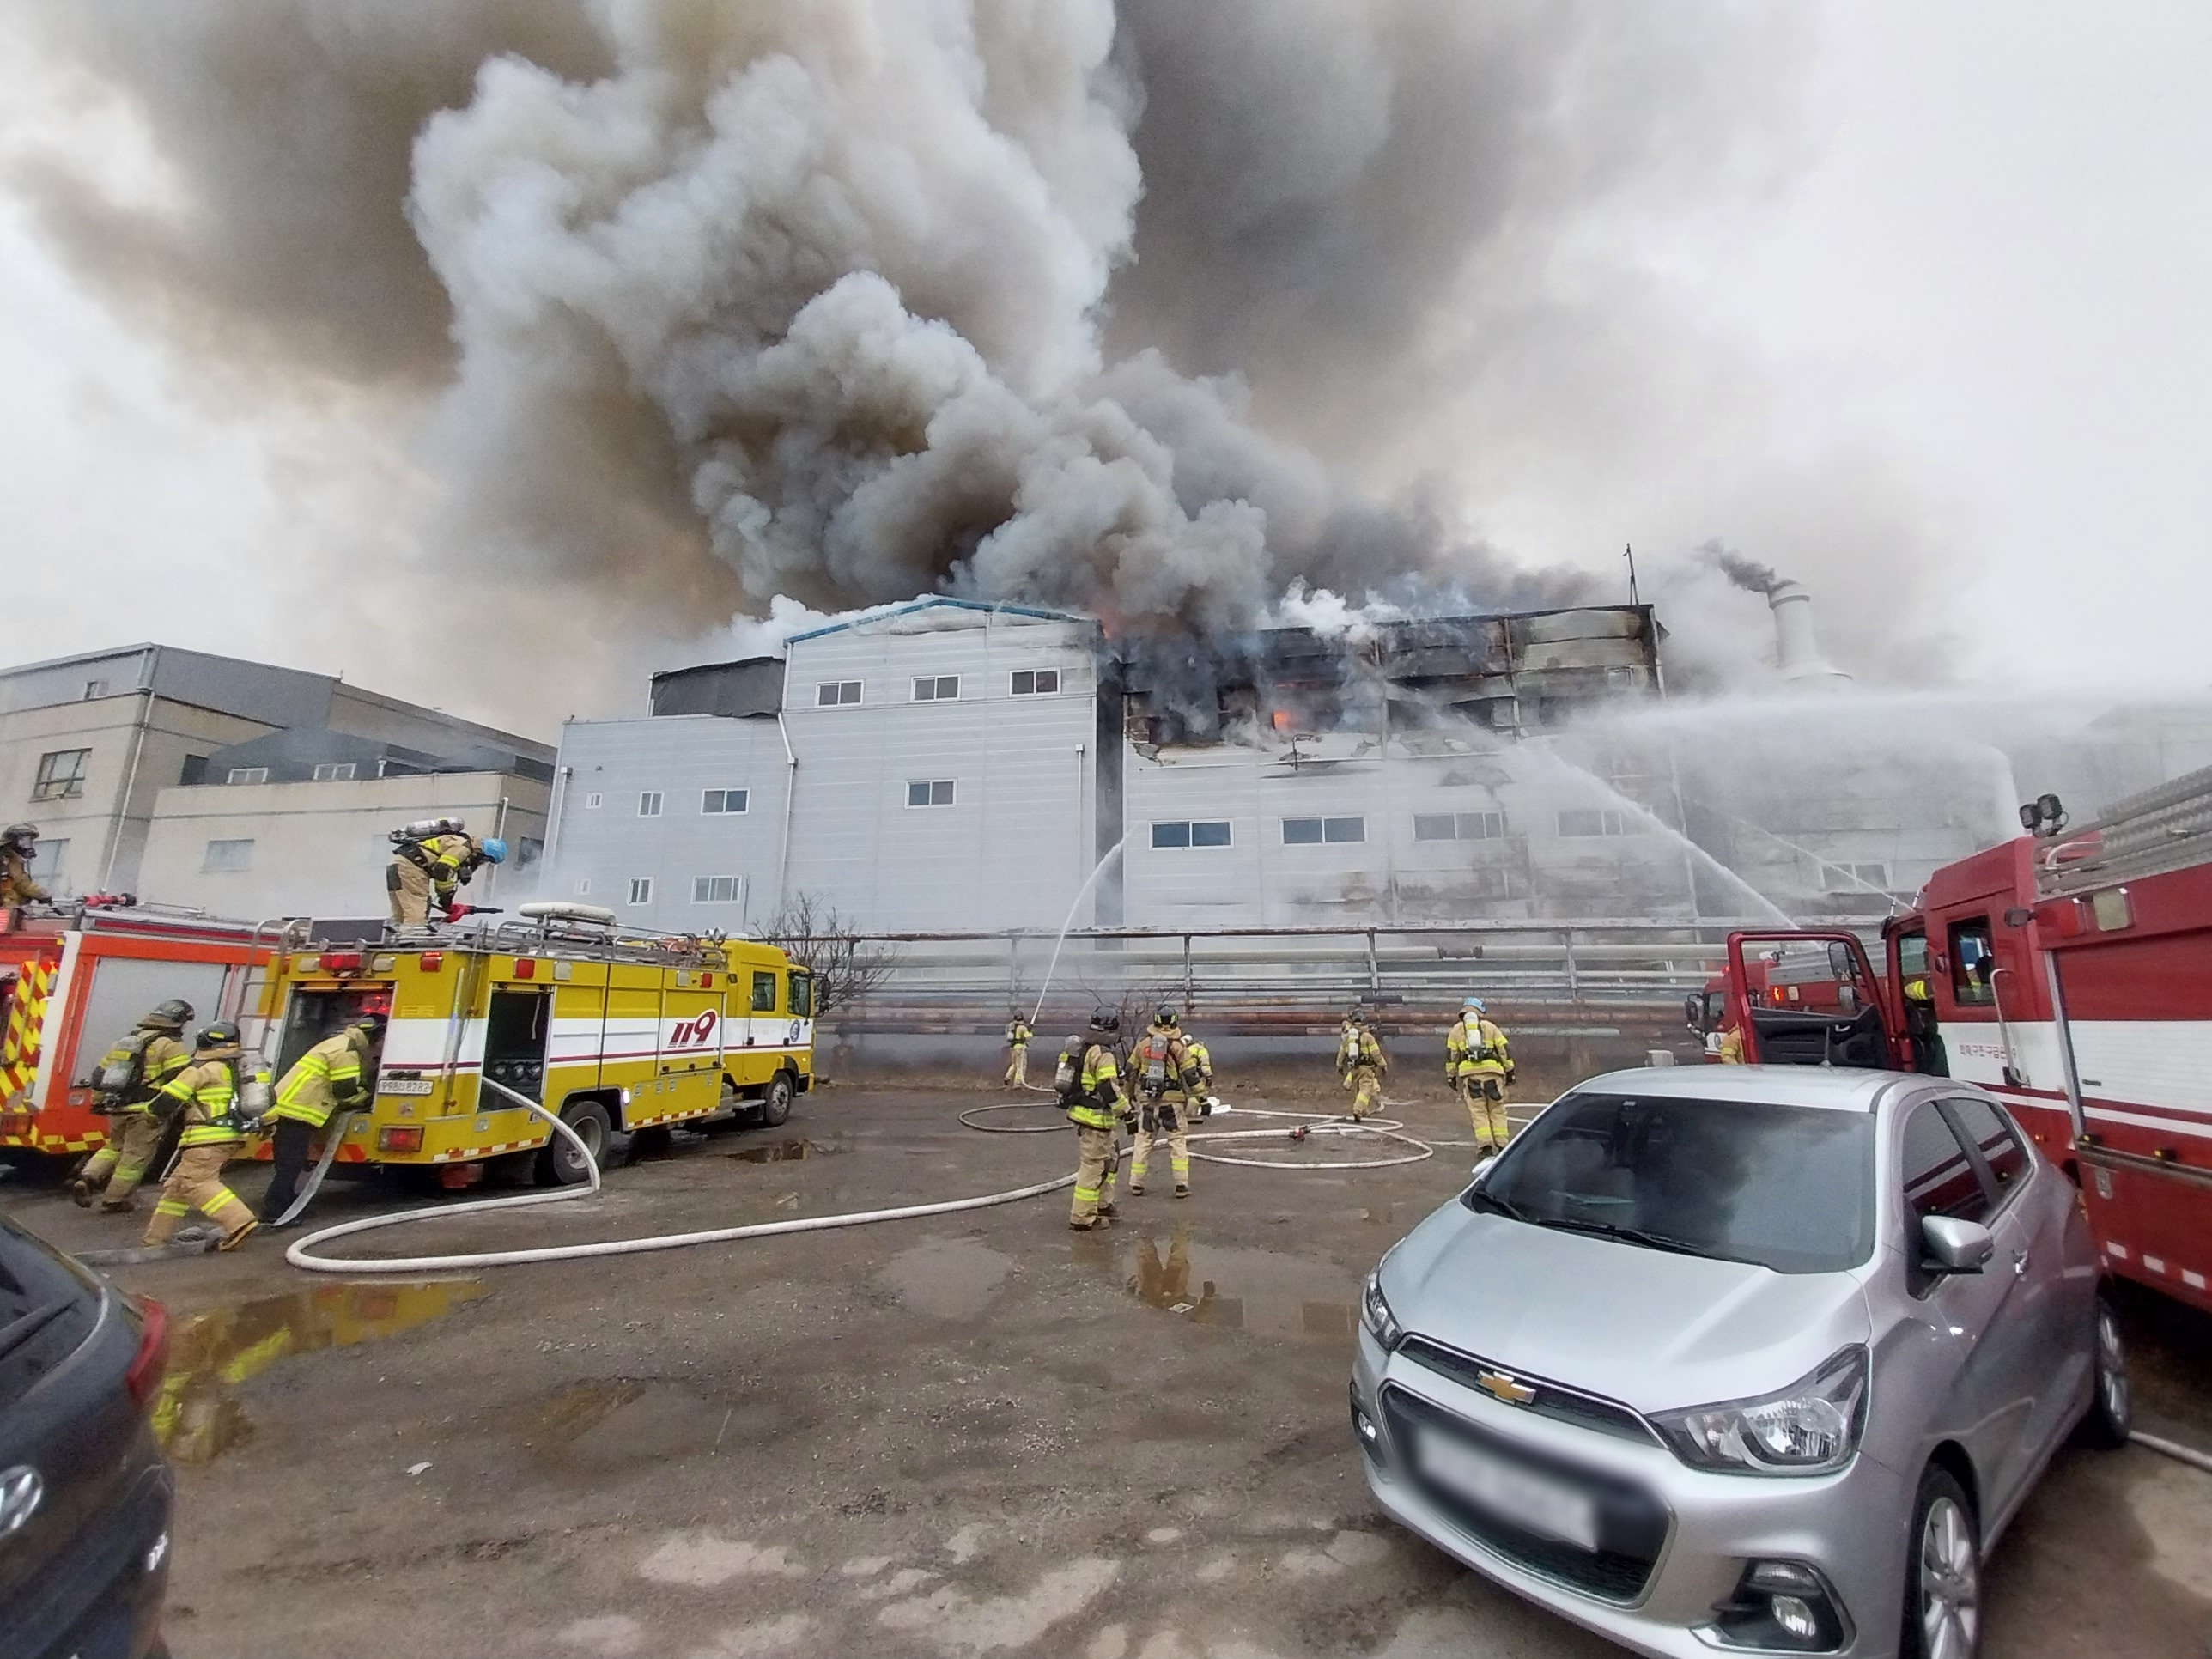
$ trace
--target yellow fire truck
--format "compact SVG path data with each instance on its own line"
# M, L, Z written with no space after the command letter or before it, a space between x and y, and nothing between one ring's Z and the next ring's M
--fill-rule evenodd
M779 948L757 942L621 930L612 912L584 904L525 904L515 918L469 930L413 928L380 943L287 951L272 963L247 1040L269 1057L278 1077L310 1047L365 1012L388 1016L371 1109L351 1121L336 1161L453 1168L448 1184L465 1184L461 1170L500 1159L526 1160L541 1185L575 1183L586 1174L570 1142L483 1079L556 1110L601 1162L617 1160L640 1129L746 1120L780 1125L812 1080L812 980Z

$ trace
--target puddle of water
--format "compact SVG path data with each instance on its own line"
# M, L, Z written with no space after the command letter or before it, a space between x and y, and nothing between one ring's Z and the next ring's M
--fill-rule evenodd
M878 1272L878 1279L896 1293L906 1309L939 1318L969 1318L981 1314L997 1297L1002 1282L1015 1266L1012 1258L968 1238L945 1238L927 1241L895 1255Z
M485 1293L481 1280L414 1284L340 1284L250 1301L184 1320L172 1328L168 1366L152 1414L155 1433L173 1460L180 1464L203 1464L252 1437L252 1425L232 1390L283 1357L378 1340L426 1323Z
M790 1139L780 1142L749 1147L726 1154L732 1160L758 1164L803 1160L816 1157L833 1155L843 1149L833 1146L805 1139Z
M551 1396L535 1415L538 1429L556 1439L571 1439L586 1433L614 1412L643 1396L647 1385L641 1382L621 1378L581 1382L564 1388Z
M1105 1249L1085 1251L1094 1238L1076 1239L1075 1259L1087 1265L1108 1267L1119 1273L1129 1295L1152 1307L1194 1322L1284 1339L1343 1341L1352 1337L1357 1312L1357 1278L1330 1262L1265 1251L1196 1243L1191 1223L1164 1231L1144 1232L1122 1240L1095 1241Z

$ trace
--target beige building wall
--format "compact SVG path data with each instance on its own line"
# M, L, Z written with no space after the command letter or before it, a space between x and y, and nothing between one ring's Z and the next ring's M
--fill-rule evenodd
M161 792L145 849L139 896L147 902L197 907L221 915L259 919L272 916L363 917L385 914L390 830L412 820L443 816L460 818L478 836L501 835L512 849L507 867L481 872L464 891L470 903L507 908L533 893L537 869L517 867L524 841L543 844L550 784L506 774L464 772L349 781L171 787Z
M100 890L140 891L140 861L156 799L165 787L177 784L186 759L263 735L276 728L258 721L160 697L139 690L121 695L0 714L0 823L34 823L48 851L40 868L59 862L45 884L59 897ZM35 799L42 757L84 751L81 780L69 792Z

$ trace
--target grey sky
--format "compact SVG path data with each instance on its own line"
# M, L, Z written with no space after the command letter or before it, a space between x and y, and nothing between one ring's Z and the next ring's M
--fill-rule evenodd
M1487 316L1440 331L1436 357L1464 386L1364 471L1384 489L1431 473L1453 481L1473 528L1530 563L1577 562L1612 580L1624 538L1656 556L1717 536L1814 585L1850 639L1891 601L1879 573L1899 551L1930 576L1901 629L1972 681L2045 689L2053 679L2206 686L2201 617L2212 605L2212 483L2203 404L2212 375L2212 9L2185 4L2075 8L1833 0L1805 94L1808 152L1775 183L1690 200L1656 189L1593 209L1527 277L1565 318L1595 293L1608 325L1516 327L1511 352L1484 351ZM453 604L412 561L411 512L429 486L412 463L413 411L341 386L298 386L285 398L185 371L82 292L40 244L19 208L0 198L0 507L19 659L149 636L325 669L434 703L447 700L388 635L419 607ZM458 702L547 732L561 714L635 708L647 663L624 664L549 708L537 690L457 676ZM0 143L52 131L52 88L26 101L0 85ZM159 165L131 155L128 135L110 137L123 173L158 192ZM1850 592L1860 544L1875 574ZM708 646L670 640L667 661Z

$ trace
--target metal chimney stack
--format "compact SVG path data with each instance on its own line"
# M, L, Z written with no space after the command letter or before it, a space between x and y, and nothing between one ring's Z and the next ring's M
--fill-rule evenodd
M1770 589L1767 595L1775 624L1778 672L1784 681L1802 684L1839 686L1849 684L1850 677L1831 665L1821 655L1815 636L1812 609L1812 594L1800 582L1784 580Z

